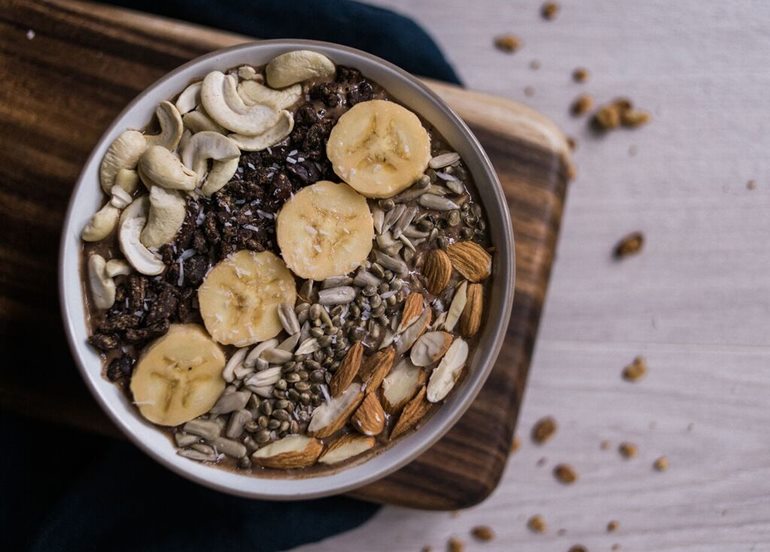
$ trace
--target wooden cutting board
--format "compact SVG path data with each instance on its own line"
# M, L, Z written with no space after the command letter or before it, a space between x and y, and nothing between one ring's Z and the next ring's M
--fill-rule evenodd
M134 96L169 70L210 50L248 41L244 37L120 9L87 3L0 0L0 215L2 222L0 241L0 404L5 409L115 435L117 431L100 411L82 383L64 340L57 296L57 261L60 230L69 196L81 168L104 129ZM429 83L469 123L488 152L498 172L510 206L515 234L517 274L513 314L502 353L487 383L466 415L438 444L402 470L353 494L362 499L421 508L446 510L467 507L485 499L496 486L507 459L546 292L571 167L568 146L562 133L547 118L517 103L433 82Z

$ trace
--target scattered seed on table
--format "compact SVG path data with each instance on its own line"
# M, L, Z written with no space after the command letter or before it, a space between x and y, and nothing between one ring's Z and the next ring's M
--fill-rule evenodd
M519 436L518 435L514 435L511 446L510 453L512 454L514 453L520 448L521 444L521 440Z
M534 442L538 444L542 444L548 441L555 433L557 429L557 424L555 419L550 416L546 416L536 422L532 429L531 437Z
M477 540L483 542L487 542L491 541L495 538L495 534L493 530L488 526L475 526L471 531L471 535Z
M567 485L574 483L578 478L578 476L573 467L568 464L558 464L553 471L554 477L561 483Z
M432 547L428 545L426 545L422 547L421 552L432 552Z
M669 466L669 462L666 456L661 456L654 461L653 466L656 471L662 472L667 470Z
M589 73L587 69L581 67L574 69L572 76L574 81L579 83L583 83L587 81L589 77Z
M464 542L459 539L455 537L453 537L448 540L447 547L448 552L464 552L465 548Z
M537 514L529 518L527 522L527 526L532 532L537 533L544 533L547 529L547 525L544 519L541 515Z
M638 147L635 145L631 145L630 147L629 145L628 153L630 157L635 157L638 152Z
M535 89L531 86L527 86L524 88L524 92L525 96L530 97L534 96L535 93Z
M581 116L585 114L590 111L593 107L594 103L592 96L585 94L581 94L575 99L571 105L570 110L573 116Z
M519 49L521 45L521 41L514 35L508 34L498 36L494 40L494 45L500 50L507 53L513 53Z
M539 70L541 66L541 62L538 60L535 59L530 62L529 67L533 70Z
M644 235L640 232L632 232L620 240L616 245L613 251L613 256L617 259L621 259L631 255L638 254L641 250L644 244Z
M621 545L616 543L612 545L611 550L614 552L621 550Z
M609 449L611 445L609 441L607 440L603 440L600 444L600 449L603 450L607 450Z
M536 463L537 468L538 467L542 467L547 463L547 459L545 457L541 457Z
M544 19L549 20L553 20L557 15L559 11L560 7L558 3L554 2L545 2L541 8L541 14Z
M756 189L757 185L756 181L754 180L749 180L746 185L747 189L752 190Z
M571 151L575 151L577 147L577 142L575 138L571 136L567 136L566 140L569 147Z
M646 375L647 367L644 357L637 356L632 362L623 369L622 374L623 379L630 382L633 382L637 381Z
M607 532L614 532L619 528L620 524L617 520L612 520L608 523L606 528Z
M574 545L567 551L570 552L588 552L588 550L585 546L581 545L577 544L579 545Z
M636 445L632 443L628 442L623 442L618 446L618 451L623 458L628 459L636 457L638 453L638 449Z

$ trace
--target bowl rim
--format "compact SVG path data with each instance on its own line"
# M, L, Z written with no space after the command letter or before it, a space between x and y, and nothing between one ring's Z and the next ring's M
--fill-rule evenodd
M511 315L515 282L515 261L514 238L509 209L499 180L490 160L478 140L466 124L441 97L413 75L393 64L367 52L330 42L299 39L274 39L247 42L213 51L189 61L165 74L142 91L115 117L94 145L72 189L62 228L59 248L58 271L59 302L68 345L83 380L99 406L127 438L146 454L173 472L206 487L230 494L257 499L282 500L312 499L347 492L383 478L408 464L432 446L454 426L473 402L490 374L503 343ZM124 414L102 396L98 386L116 385L100 376L94 378L88 370L82 352L88 346L76 339L74 323L75 314L71 313L68 304L67 277L65 273L68 245L73 228L78 192L86 182L85 176L105 142L125 116L135 109L154 90L188 69L222 55L271 47L290 49L315 49L340 52L382 66L409 87L425 95L447 122L457 130L479 161L481 175L474 173L474 181L487 180L502 215L501 243L496 243L498 254L495 260L495 277L508 282L503 291L502 315L496 325L486 331L492 332L491 346L477 353L483 356L477 363L472 382L465 376L465 397L429 435L424 427L404 437L385 451L411 444L411 451L387 465L373 471L365 472L349 481L310 491L296 490L291 491L243 489L217 480L216 474L228 471L207 465L206 475L196 474L183 457L166 458L151 444L145 441L130 428ZM297 482L297 486L306 481L323 481L368 465L381 454L313 477L291 479L261 478L243 474L238 477L274 484ZM84 290L76 299L82 302Z

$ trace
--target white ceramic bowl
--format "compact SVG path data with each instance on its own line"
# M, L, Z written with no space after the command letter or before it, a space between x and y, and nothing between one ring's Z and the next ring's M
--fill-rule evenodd
M487 156L469 129L439 97L411 75L385 61L360 51L328 43L296 40L271 40L237 46L214 52L187 63L157 81L129 104L102 136L85 165L73 192L63 230L60 253L60 291L64 322L70 346L86 384L109 417L135 444L159 462L188 479L225 492L254 498L287 500L312 498L347 491L379 479L401 467L426 450L448 431L470 405L488 376L504 339L512 305L514 281L514 249L510 217L502 190ZM170 439L157 428L146 422L117 386L102 377L102 362L96 351L87 344L87 330L80 271L81 231L90 216L105 201L97 178L99 164L109 144L126 128L143 128L150 121L158 102L174 97L189 83L200 79L212 70L222 70L243 64L262 65L280 53L297 49L310 49L323 53L338 64L354 67L381 85L396 99L429 121L461 156L473 176L488 218L490 235L497 252L494 259L493 280L483 329L463 380L424 425L367 460L313 477L264 478L239 473L200 463L178 456Z

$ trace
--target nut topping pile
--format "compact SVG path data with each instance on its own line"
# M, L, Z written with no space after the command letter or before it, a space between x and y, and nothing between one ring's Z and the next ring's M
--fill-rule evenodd
M418 426L463 376L484 319L486 283L494 266L482 206L474 200L471 178L461 159L431 127L355 69L339 66L315 51L292 51L279 56L263 67L246 65L225 71L213 71L156 108L157 131L126 130L109 146L100 166L100 184L108 199L83 228L84 269L92 334L88 341L104 355L106 376L124 388L144 418L169 430L182 457L259 473L260 469L321 469L373 452Z

